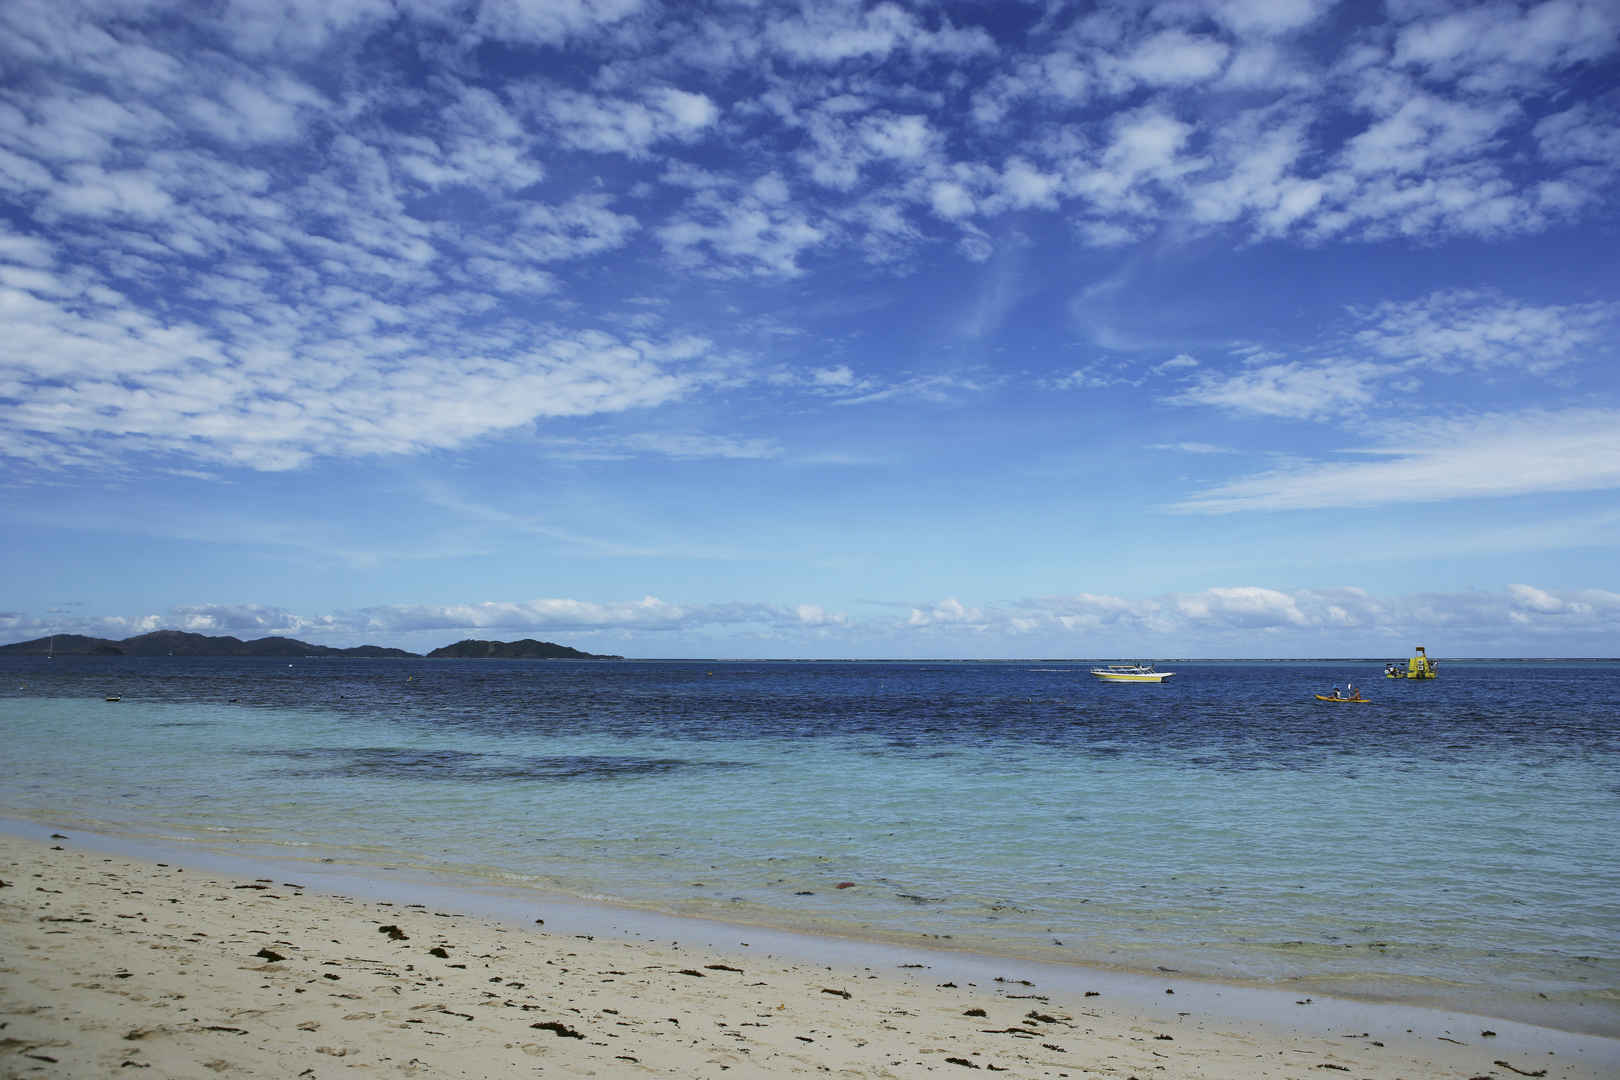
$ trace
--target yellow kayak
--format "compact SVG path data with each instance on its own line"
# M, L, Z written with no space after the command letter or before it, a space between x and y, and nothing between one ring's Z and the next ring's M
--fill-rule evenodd
M1330 695L1316 694L1315 699L1321 701L1343 703L1369 703L1370 699L1358 697L1349 698Z

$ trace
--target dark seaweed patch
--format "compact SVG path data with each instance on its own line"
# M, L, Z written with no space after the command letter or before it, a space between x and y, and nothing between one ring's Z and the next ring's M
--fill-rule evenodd
M748 767L736 762L602 755L559 755L516 757L478 754L466 751L376 747L358 748L301 748L271 753L295 762L282 770L287 776L434 780L441 779L468 782L504 782L528 780L613 780L669 774L685 770L724 770Z

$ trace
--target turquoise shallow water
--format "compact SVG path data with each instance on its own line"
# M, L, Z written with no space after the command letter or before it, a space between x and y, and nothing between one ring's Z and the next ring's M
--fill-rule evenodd
M597 663L67 658L0 660L0 730L10 763L0 784L0 813L66 825L449 874L684 914L1056 961L1191 974L1450 1006L1620 1034L1620 863L1612 850L1620 813L1620 663L1448 662L1435 682L1384 681L1381 662L1187 663L1163 686L1101 685L1079 663ZM1319 705L1310 694L1353 678L1374 701L1366 706Z

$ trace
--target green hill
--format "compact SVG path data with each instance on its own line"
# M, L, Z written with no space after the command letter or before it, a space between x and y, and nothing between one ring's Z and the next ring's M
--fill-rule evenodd
M504 642L467 639L448 646L442 647L427 654L429 658L518 659L554 659L621 660L623 656L589 653L553 643L526 639L513 642Z

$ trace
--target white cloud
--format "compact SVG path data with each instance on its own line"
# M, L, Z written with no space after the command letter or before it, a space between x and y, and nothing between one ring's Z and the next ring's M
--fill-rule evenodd
M691 135L713 125L719 119L719 109L707 95L671 88L665 88L654 93L653 98L678 131L685 135Z
M1212 588L1197 594L1175 596L1172 601L1175 611L1185 619L1198 623L1219 623L1238 627L1303 626L1309 622L1295 597L1274 589L1250 586L1246 587Z
M1170 509L1186 513L1218 513L1358 507L1620 488L1620 411L1596 409L1572 409L1560 411L1493 414L1379 425L1375 443L1344 452L1359 459L1309 463L1229 481L1176 503Z
M1599 365L1609 359L1614 327L1620 323L1620 304L1605 301L1571 305L1531 305L1487 292L1455 290L1350 311L1358 327L1324 345L1353 358L1291 362L1277 357L1255 357L1237 371L1207 368L1187 377L1179 390L1164 399L1174 404L1212 407L1240 413L1303 419L1324 419L1372 409L1397 389L1436 385L1446 375L1469 371L1517 370L1534 375L1548 375L1575 364ZM1156 369L1165 373L1183 365L1172 361Z
M985 623L985 613L979 609L967 607L954 597L948 597L929 608L913 608L906 620L908 626L916 628L944 625L982 627Z
M852 371L847 365L838 365L834 367L823 369L818 369L811 372L811 378L815 385L827 388L847 388L857 385L857 380Z
M1515 583L1498 590L1381 596L1347 586L1284 589L1261 585L1236 585L1150 597L1079 593L969 606L953 596L927 605L899 605L906 614L856 617L814 601L777 605L728 602L672 603L650 595L631 601L598 601L567 597L434 604L392 604L312 615L254 603L181 605L164 612L117 615L0 613L0 628L14 641L70 632L117 639L165 627L242 637L291 636L317 644L376 644L428 649L460 636L560 636L637 643L643 655L665 655L665 643L679 636L739 630L760 635L760 640L803 643L808 632L834 655L855 655L875 642L906 655L982 656L989 641L1005 655L1118 655L1120 651L1225 656L1334 655L1334 641L1354 640L1353 653L1441 635L1448 643L1447 655L1535 655L1585 641L1593 652L1620 630L1620 593L1601 589L1562 589Z
M239 77L231 79L212 95L193 97L187 104L191 119L201 128L217 138L237 144L288 142L304 134L306 114L321 110L326 104L315 90L283 74L255 83Z
M1529 585L1519 584L1509 584L1508 590L1511 601L1515 607L1526 608L1543 613L1556 613L1565 609L1565 602L1547 591Z
M292 469L315 457L396 454L453 446L549 417L576 416L661 404L688 395L708 378L688 342L622 341L598 331L530 340L519 346L486 334L435 331L419 313L376 303L362 293L332 291L323 299L326 315L345 319L352 333L403 321L414 335L397 350L323 344L316 337L248 348L196 326L166 325L111 308L62 304L14 288L0 293L11 331L0 344L0 373L13 385L10 422L0 436L0 453L47 461L46 447L71 445L111 460L133 453L176 455L256 469Z
M924 28L917 18L894 3L884 2L869 8L846 0L833 0L805 6L792 17L771 17L764 30L770 43L789 59L826 65L857 58L882 58L898 50L963 57L995 50L994 41L981 29L958 30L945 20L937 31Z
M655 455L682 460L715 459L758 460L775 458L781 456L781 449L774 440L767 438L746 438L687 432L646 432L624 436L618 443L626 452Z
M1302 419L1317 419L1339 416L1350 410L1360 410L1374 402L1379 384L1396 370L1391 366L1365 362L1289 363L1269 364L1233 373L1210 371L1195 375L1186 388L1164 399L1172 403L1220 408L1236 412Z
M795 208L772 206L752 199L739 203L700 197L691 203L687 218L674 220L655 231L661 243L676 264L724 277L749 275L794 277L803 272L797 261L802 253L822 242L827 234Z
M496 251L515 252L540 263L573 260L621 248L640 226L635 217L613 211L607 196L579 196L559 205L532 203L518 212L516 231L498 239Z
M1179 30L1165 30L1140 43L1132 53L1123 59L1123 67L1142 82L1159 85L1179 85L1207 81L1219 74L1230 51L1229 46L1217 40Z
M539 4L518 0L479 0L475 27L478 32L493 39L544 44L560 44L573 36L585 34L600 27L613 24L637 14L643 7L642 0L550 0Z
M1552 163L1594 163L1610 170L1620 168L1620 120L1613 109L1601 109L1588 102L1581 102L1569 108L1546 116L1536 122L1533 131L1542 158Z
M1613 5L1599 0L1545 0L1529 5L1485 4L1417 20L1403 27L1396 38L1393 58L1395 65L1417 69L1430 79L1460 79L1465 89L1478 93L1540 86L1560 69L1599 58L1612 50L1614 38L1620 31L1620 15Z
M670 139L686 141L696 138L715 123L719 110L708 96L667 87L649 91L639 100L610 97L553 86L535 87L526 94L529 106L546 118L565 147L600 153L617 153L637 157L647 154L656 143Z
M925 117L917 115L889 116L869 116L862 121L859 139L874 155L901 161L914 161L928 156L934 152L938 139Z
M1256 33L1270 35L1286 33L1302 29L1328 13L1334 6L1334 0L1210 0L1209 7L1212 15L1222 23L1240 34Z
M1386 360L1441 370L1514 367L1541 374L1580 360L1600 360L1612 351L1613 331L1620 322L1620 302L1605 301L1568 305L1533 305L1483 292L1457 290L1433 293L1416 301L1384 304L1359 314L1369 325L1354 335L1354 345Z
M848 616L840 613L827 612L820 604L798 604L794 610L801 622L807 626L847 626L850 621Z
M838 392L832 397L835 404L851 406L898 400L919 400L938 403L952 401L965 394L977 394L985 389L984 384L969 377L952 374L907 375L887 382L876 379L860 380L846 392Z
M1240 452L1235 448L1200 442L1181 442L1164 444L1150 444L1149 449L1178 452L1199 455L1226 454L1232 454Z
M683 286L681 275L780 284L850 251L897 277L939 258L985 261L1018 243L995 219L1013 212L1098 246L1121 246L1181 226L1244 238L1433 239L1535 230L1610 206L1620 167L1620 129L1603 99L1545 101L1503 87L1548 86L1615 55L1615 10L1583 0L1402 10L1341 46L1311 35L1331 6L1309 0L1194 0L1046 25L1034 45L965 22L974 11L841 2L782 8L727 5L697 13L630 0L458 4L437 0L222 2L199 14L157 1L107 6L16 0L0 7L0 61L13 76L0 96L0 169L15 209L0 242L8 338L0 350L8 419L3 448L28 460L124 460L143 453L288 469L329 454L395 454L456 445L542 420L688 399L718 379L708 361L674 358L663 344L597 330L630 325L610 296L618 278ZM1417 369L1565 371L1611 339L1615 309L1603 303L1538 306L1443 294L1373 311L1349 363L1277 362L1229 374L1202 368L1174 400L1271 415L1334 416L1369 404L1384 378ZM804 376L794 385L845 402L950 398L981 389L988 379L903 372L836 383ZM407 51L432 77L418 82L381 60ZM1062 385L1095 385L1116 375L1078 367Z
M1055 174L1044 172L1027 160L1015 157L1006 162L999 177L1000 201L1014 209L1042 208L1055 209L1062 179Z
M930 186L930 203L935 213L948 220L960 219L972 215L976 209L976 204L971 194L962 184L951 181L939 181Z

